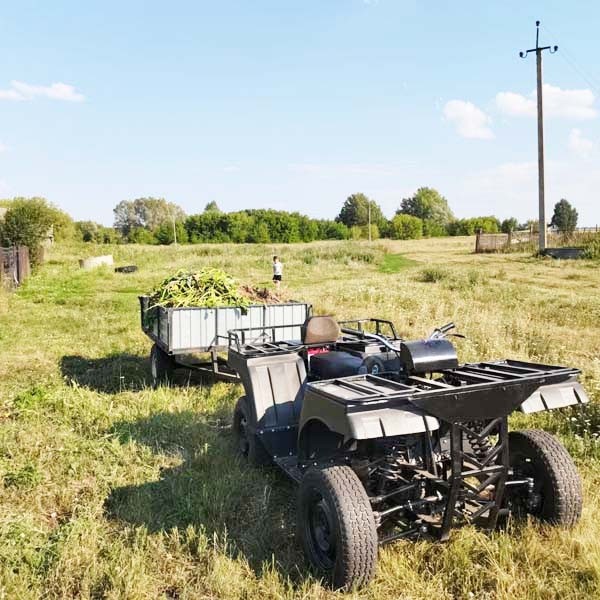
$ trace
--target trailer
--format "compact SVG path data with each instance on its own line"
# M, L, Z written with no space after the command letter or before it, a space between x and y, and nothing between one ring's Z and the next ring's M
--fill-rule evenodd
M250 343L254 340L277 342L287 340L300 340L302 326L312 313L312 305L295 301L273 304L257 304L246 307L226 306L212 308L196 307L169 308L150 304L150 296L139 296L142 331L154 342L150 355L152 377L154 385L170 381L176 368L184 368L196 371L213 379L234 382L240 381L237 372L229 366L225 357L219 354L226 352L232 343Z

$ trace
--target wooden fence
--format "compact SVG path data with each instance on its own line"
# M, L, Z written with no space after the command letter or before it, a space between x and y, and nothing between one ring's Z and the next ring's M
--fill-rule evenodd
M475 253L516 251L537 248L539 236L538 231L528 230L505 233L487 233L477 232L476 237ZM600 226L592 227L578 228L571 232L564 232L551 229L547 231L547 244L548 248L575 247L581 247L600 234Z
M29 252L27 246L16 246L18 247L0 248L0 284L8 288L12 288L17 286L23 282L30 274L30 269Z
M518 246L531 243L537 240L538 234L527 230L525 231L517 231L509 233L487 233L477 232L476 237L475 253L496 252L505 251L514 246Z

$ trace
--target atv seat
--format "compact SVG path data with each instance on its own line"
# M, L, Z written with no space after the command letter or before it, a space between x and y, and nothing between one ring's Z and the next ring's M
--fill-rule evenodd
M314 316L308 318L303 325L301 329L302 341L303 344L312 345L320 344L325 345L335 343L341 335L340 327L336 320L330 316Z
M310 371L312 376L319 380L332 379L354 375L367 372L366 368L363 364L363 358L342 351L331 351L313 355L310 359Z

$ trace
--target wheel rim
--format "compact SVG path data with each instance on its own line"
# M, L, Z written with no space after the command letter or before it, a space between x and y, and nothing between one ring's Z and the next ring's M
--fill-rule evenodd
M333 516L330 506L324 498L315 491L311 496L308 504L306 516L306 524L309 542L312 549L312 553L316 560L318 566L325 570L332 570L335 561L336 551L336 543L335 528Z
M151 358L151 374L154 382L158 379L158 371L156 354L157 353L153 352Z
M535 460L531 457L520 452L514 454L511 458L511 464L515 479L531 478L533 481L533 495L539 499L534 505L531 506L529 494L521 486L508 494L508 499L512 505L512 511L522 516L526 514L530 514L534 516L538 516L542 513L544 502L544 497L545 479L540 473L539 469L536 465Z

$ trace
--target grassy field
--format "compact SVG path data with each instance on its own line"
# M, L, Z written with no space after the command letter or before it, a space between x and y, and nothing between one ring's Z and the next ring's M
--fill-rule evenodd
M512 418L513 427L536 426L558 433L572 453L584 477L585 507L582 521L574 531L557 530L530 523L490 535L469 527L455 531L449 544L400 542L382 549L374 584L353 596L378 599L523 598L600 598L600 409L600 293L600 270L597 263L555 261L520 255L473 255L473 239L458 238L407 242L332 243L286 246L95 247L91 246L56 246L47 262L18 292L0 298L0 598L340 598L309 574L294 538L294 489L276 470L251 470L235 458L228 424L240 387L221 383L213 386L189 385L184 373L179 386L154 390L149 387L149 340L140 332L137 297L176 269L212 265L226 269L243 281L266 284L270 277L270 258L274 252L283 256L286 286L295 298L313 302L316 312L348 318L370 315L393 319L404 336L421 336L451 319L468 338L457 343L462 361L511 357L581 367L584 384L596 404L583 413L570 411ZM77 258L111 251L119 264L138 264L138 273L125 275L107 269L85 272L78 270Z

